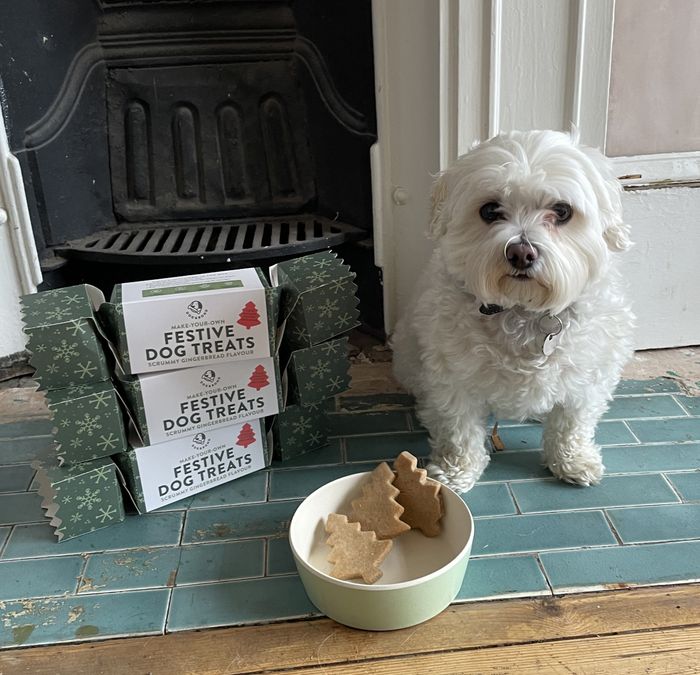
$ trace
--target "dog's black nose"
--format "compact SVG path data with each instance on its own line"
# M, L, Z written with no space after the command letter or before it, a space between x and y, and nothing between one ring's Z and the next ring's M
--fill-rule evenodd
M519 270L524 270L530 268L538 258L539 254L537 249L530 244L522 242L517 243L513 243L507 246L505 254L508 261L513 267Z

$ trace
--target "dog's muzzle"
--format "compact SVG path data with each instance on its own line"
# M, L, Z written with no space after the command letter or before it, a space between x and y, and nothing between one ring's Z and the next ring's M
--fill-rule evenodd
M507 244L504 250L504 254L510 265L517 270L526 270L532 267L540 255L538 249L528 242L518 241Z

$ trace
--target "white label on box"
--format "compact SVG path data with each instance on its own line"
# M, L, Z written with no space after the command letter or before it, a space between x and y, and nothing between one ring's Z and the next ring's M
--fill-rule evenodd
M150 511L261 469L265 467L265 453L260 420L252 420L242 424L225 427L209 432L203 432L158 445L135 449L146 509Z
M157 443L249 419L253 419L276 414L279 408L274 357L216 364L209 366L142 375L139 379L148 432L149 444Z
M188 367L204 364L244 359L263 358L271 355L268 329L265 290L255 269L249 268L172 278L122 284L122 303L130 362L130 372L139 373Z

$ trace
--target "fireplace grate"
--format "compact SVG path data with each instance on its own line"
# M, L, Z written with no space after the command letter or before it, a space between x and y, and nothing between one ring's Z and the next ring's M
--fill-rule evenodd
M296 255L324 249L366 237L367 233L358 227L315 215L269 218L261 221L246 219L231 221L210 221L168 225L163 223L105 230L55 247L55 254L67 259L116 264L202 264L235 263Z

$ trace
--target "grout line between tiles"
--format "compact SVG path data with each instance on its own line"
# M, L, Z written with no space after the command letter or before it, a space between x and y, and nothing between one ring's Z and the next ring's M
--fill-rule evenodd
M691 417L695 416L690 412L688 410L683 403L676 398L679 394L675 394L671 396L671 397L681 409L685 412L686 416Z
M505 483L508 492L513 502L516 509L516 515L522 515L523 513L510 483L510 481Z
M607 509L603 509L602 512L605 519L613 535L617 541L619 545L624 545L624 541L618 532L611 518L607 511Z
M269 573L270 544L269 537L263 537L263 558L262 577L265 578L271 576Z
M554 589L552 584L549 578L540 556L539 552L537 552L534 557L537 564L549 589L550 593L554 596Z
M2 561L4 552L8 545L15 528L15 524L9 526L9 529L5 538L4 542L0 545L0 561Z
M637 445L641 445L641 442L637 435L634 433L629 424L628 420L623 420L622 423L624 425L635 440Z
M83 560L83 562L79 573L76 579L76 586L73 594L78 597L82 582L86 579L86 573L91 554L80 554Z
M683 497L672 482L664 472L662 472L661 475L664 480L665 480L669 487L672 491L678 498L680 503L688 503Z

